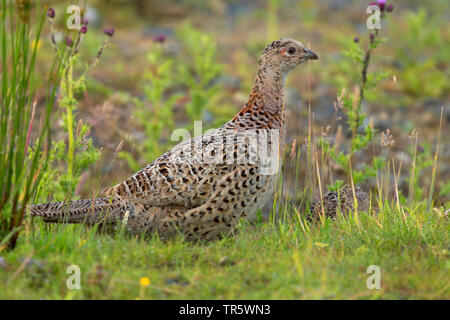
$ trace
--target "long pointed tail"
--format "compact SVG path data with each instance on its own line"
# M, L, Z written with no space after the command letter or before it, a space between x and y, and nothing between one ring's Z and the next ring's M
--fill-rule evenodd
M122 219L126 216L134 213L134 206L129 202L124 200L107 198L99 198L97 199L86 199L67 202L52 202L48 203L31 205L29 211L31 216L36 217L41 217L45 222L64 223L84 223L88 224L103 223L112 223Z

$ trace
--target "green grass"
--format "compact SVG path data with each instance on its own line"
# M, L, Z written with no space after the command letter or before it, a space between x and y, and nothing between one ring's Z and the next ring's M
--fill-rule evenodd
M427 299L450 299L449 270L449 220L441 210L426 211L426 204L421 204L414 210L407 210L403 213L385 206L379 214L354 213L349 217L340 217L335 221L328 220L317 224L306 224L294 215L290 218L273 223L260 222L255 225L241 224L239 234L219 241L206 243L185 243L180 239L164 242L154 237L149 239L135 238L119 233L114 235L96 232L83 226L65 225L46 226L40 222L28 222L15 250L0 252L4 260L0 273L0 299L236 299ZM81 268L81 290L68 290L66 286L66 268L73 263ZM366 271L369 265L378 265L381 269L381 290L369 290L365 284L369 275ZM148 277L152 282L146 288L140 285L140 277ZM29 264L23 262L31 258Z
M431 149L418 156L418 136L413 134L408 198L399 193L398 184L403 165L386 159L384 167L372 160L366 161L362 171L355 171L359 160L351 156L360 150L372 155L388 152L378 146L370 122L364 135L355 135L361 119L365 116L360 110L348 122L354 133L347 145L351 151L350 155L330 140L327 148L317 143L323 135L313 122L306 133L300 126L297 141L303 141L307 136L306 153L299 146L294 176L288 177L295 181L294 196L304 202L317 193L319 183L321 195L330 186L337 187L339 177L328 172L333 160L346 170L345 178L353 184L377 175L378 194L385 193L385 199L392 190L392 171L395 184L396 201L387 203L383 197L369 213L354 212L350 216L311 224L304 221L296 209L278 200L272 205L279 218L253 224L242 223L237 234L219 241L203 243L186 243L179 239L164 242L156 238L134 238L120 232L112 235L77 225L46 225L40 221L27 219L14 250L7 250L8 237L0 237L0 299L292 299L450 299L449 219L449 202L441 209L433 208L433 202L440 203L434 192L438 165L439 137L434 155ZM41 147L44 143L57 86L44 89L50 91L45 108L47 116L41 138L28 141L33 117L32 104L35 94L33 67L37 46L29 47L31 25L26 24L8 36L6 26L0 32L3 64L22 67L2 74L2 107L1 136L8 144L0 143L3 154L0 176L6 183L0 183L0 194L6 194L0 217L7 222L0 235L9 235L21 218L27 203L33 200L40 178L34 173L39 170L44 183L51 182L52 186L38 194L38 198L54 198L58 179L51 157L42 158L47 165L40 166ZM206 39L203 35L185 26L181 38L195 45L187 56L199 63L198 71L203 84L198 86L187 70L181 70L193 98L186 106L192 121L202 116L202 108L214 113L218 111L203 104L206 100L218 106L215 84L206 91L217 72L217 66L210 58L216 55L209 42L204 42L208 49L197 53L199 39ZM68 290L66 268L75 264L81 268L81 290ZM367 268L372 265L381 267L381 290L367 289ZM269 33L277 33L277 1L271 1L269 11ZM344 64L349 70L339 69L332 78L354 80L350 74L361 71L350 64ZM351 90L343 104L348 117L361 103L355 105ZM354 50L353 55L363 62L364 54L348 37L347 42ZM423 97L440 97L439 90L425 94L419 90ZM336 92L353 87L353 83L345 81ZM60 157L70 166L74 163L62 152ZM422 28L421 22L411 15L418 22L405 29ZM308 67L308 105L310 101L310 72ZM245 64L244 78L251 79L250 71ZM45 179L45 170L52 173L55 179ZM28 57L29 64L19 64L21 57ZM21 95L14 95L10 88L20 88ZM143 278L151 279L148 286L140 285ZM401 44L408 53L412 43ZM34 146L32 157L28 154L27 146ZM306 164L306 179L299 168ZM46 14L41 12L39 32ZM378 92L370 100L382 101ZM420 178L428 174L432 176L425 183ZM168 79L172 87L180 78ZM438 138L444 122L441 114ZM156 97L151 104L155 105L162 97ZM12 1L2 0L3 8ZM29 166L22 165L29 155ZM402 42L394 41L390 50ZM5 41L14 36L20 41ZM139 155L147 163L150 157ZM327 135L334 136L334 126ZM4 14L1 25L7 26ZM56 58L55 70L61 67ZM158 127L168 119L160 119ZM63 151L66 141L60 140ZM282 192L277 192L277 199L281 199ZM308 119L314 119L309 109ZM8 130L10 124L14 124L14 130ZM428 33L433 34L438 31L431 29ZM367 69L369 64L365 63L361 67ZM185 59L182 52L179 60ZM221 123L220 117L213 117Z

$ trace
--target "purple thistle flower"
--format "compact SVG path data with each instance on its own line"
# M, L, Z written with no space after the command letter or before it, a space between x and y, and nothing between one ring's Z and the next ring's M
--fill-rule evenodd
M70 47L73 45L73 40L69 37L67 37L66 41L66 45Z
M353 40L354 43L358 43L359 42L359 38L358 37L354 37Z
M158 35L155 37L154 37L153 41L156 42L162 43L165 42L165 38L166 38L164 34L160 34Z
M371 33L370 34L369 36L371 41L373 41L375 37L375 34Z
M425 151L423 147L420 145L417 146L417 150L419 153L423 153Z
M53 18L55 17L55 10L53 8L49 8L47 11L47 16L52 19Z
M380 11L384 11L386 3L386 0L378 0L378 4L380 8Z
M85 25L81 27L80 32L80 33L85 34L87 33L88 29L86 25Z
M89 24L89 20L86 18L84 18L81 20L81 24L85 25L85 26Z
M368 4L371 5L378 5L377 1L372 1Z
M104 34L105 34L110 37L112 37L114 34L114 29L110 27L104 29Z
M394 10L394 6L392 4L388 4L386 8L387 12L392 12Z

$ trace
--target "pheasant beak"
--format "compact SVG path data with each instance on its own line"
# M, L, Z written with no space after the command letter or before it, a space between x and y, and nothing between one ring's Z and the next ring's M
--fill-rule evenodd
M314 52L308 49L305 49L305 53L306 52L305 56L304 56L306 60L310 59L311 60L318 60L319 58L319 56Z

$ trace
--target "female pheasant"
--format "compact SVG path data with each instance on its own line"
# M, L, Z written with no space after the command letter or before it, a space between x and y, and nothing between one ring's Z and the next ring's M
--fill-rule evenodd
M256 77L248 101L236 116L219 128L202 136L183 141L138 172L123 182L107 190L105 198L78 200L68 203L60 202L32 205L30 209L31 215L41 217L47 222L86 223L124 223L127 229L134 234L147 233L157 233L162 238L169 238L179 233L187 240L204 239L213 240L233 231L239 219L243 218L252 220L257 212L270 198L273 193L284 144L286 129L286 119L283 101L283 93L286 75L300 63L310 59L318 59L317 55L298 41L291 39L280 39L269 44L265 49L259 61Z
M331 191L324 195L323 199L317 198L311 203L310 212L310 220L318 220L322 217L330 217L331 219L335 219L339 213L346 214L353 212L355 209L355 199L357 202L359 211L365 211L369 209L370 201L369 195L366 192L362 191L360 187L356 186L354 188L354 192L352 186L346 185L337 191Z

